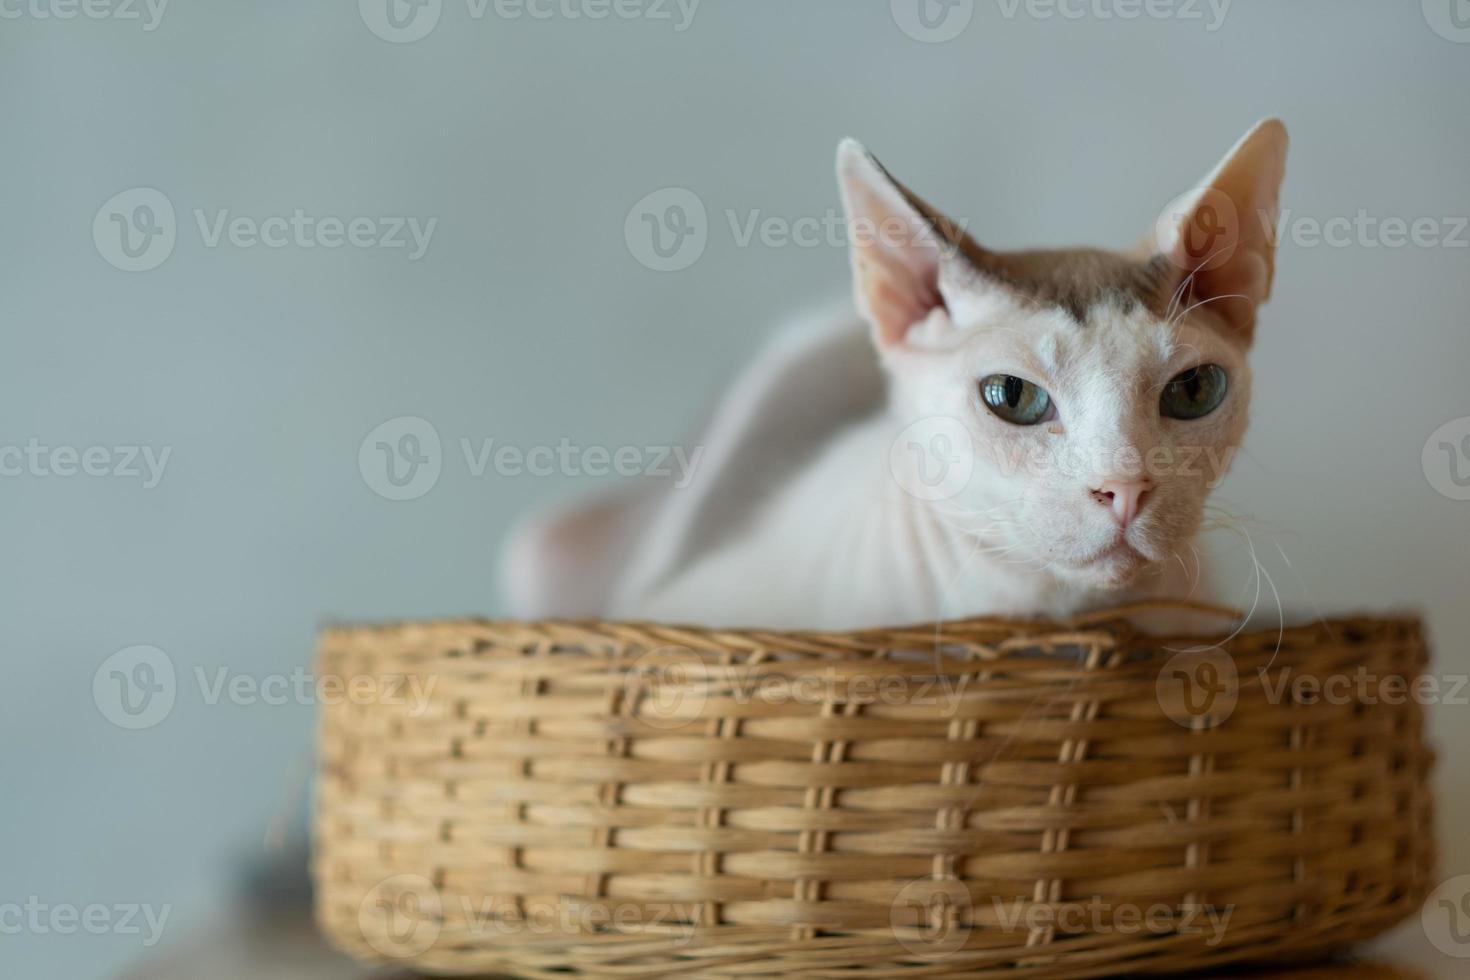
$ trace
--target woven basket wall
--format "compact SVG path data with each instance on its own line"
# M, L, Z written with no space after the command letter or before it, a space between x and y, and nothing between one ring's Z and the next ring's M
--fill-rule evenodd
M355 956L441 974L511 973L522 976L1087 977L1175 971L1318 954L1373 936L1415 912L1430 887L1433 844L1421 707L1404 693L1426 667L1425 647L1415 620L1350 618L1304 628L1238 634L1210 646L1152 639L1117 620L1065 627L990 620L843 634L702 631L651 626L453 622L324 631L317 677L345 679L338 698L323 694L314 868L319 922L334 943Z

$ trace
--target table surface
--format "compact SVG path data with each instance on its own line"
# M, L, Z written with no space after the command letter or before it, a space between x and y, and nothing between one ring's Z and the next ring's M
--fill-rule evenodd
M139 964L124 980L252 980L412 980L402 970L373 970L329 949L311 924L309 915L299 908L290 915L273 919L245 916L203 932L163 954ZM1470 975L1470 960L1446 957L1429 945L1416 920L1410 922L1351 962L1336 962L1319 966L1272 970L1229 970L1207 975L1215 980L1406 980L1459 980Z

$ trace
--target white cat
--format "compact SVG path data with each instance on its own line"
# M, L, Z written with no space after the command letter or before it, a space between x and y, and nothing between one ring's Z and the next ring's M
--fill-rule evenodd
M528 524L514 537L505 569L517 616L585 615L722 625L840 629L987 614L1063 616L1133 598L1199 596L1199 556L1192 546L1210 490L1221 478L1246 428L1251 379L1247 359L1258 308L1269 296L1274 265L1273 238L1288 137L1280 122L1268 119L1249 132L1136 256L1090 249L993 253L897 182L853 140L839 147L838 174L848 218L860 332L848 318L829 319L781 338L737 383L702 440L706 456L696 481L561 511Z

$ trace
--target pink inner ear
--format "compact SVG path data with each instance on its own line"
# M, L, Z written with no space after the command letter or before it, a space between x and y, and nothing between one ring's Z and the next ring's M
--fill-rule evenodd
M932 310L944 305L937 285L938 275L937 261L922 259L922 246L910 245L892 251L879 243L858 246L857 259L860 290L880 345L887 347L902 343L908 330L926 318Z
M838 174L848 218L855 291L858 307L871 324L875 343L882 349L902 344L908 331L944 305L939 286L941 256L940 234L931 224L935 217L927 213L927 208L890 177L881 165L855 142L846 141L839 147Z
M1254 326L1257 308L1268 299L1271 281L1271 263L1266 243L1254 236L1242 225L1238 232L1232 229L1229 240L1202 233L1197 215L1181 230L1185 266L1193 271L1186 306L1200 308L1220 319L1230 328L1249 336ZM1210 242L1213 247L1207 252L1199 242ZM1254 215L1246 215L1246 221L1256 220Z
M1180 229L1175 261L1194 273L1189 292L1190 305L1199 304L1248 339L1254 330L1257 308L1269 298L1274 270L1274 233L1287 144L1285 129L1278 121L1269 120L1258 125L1235 146L1208 181L1207 188Z

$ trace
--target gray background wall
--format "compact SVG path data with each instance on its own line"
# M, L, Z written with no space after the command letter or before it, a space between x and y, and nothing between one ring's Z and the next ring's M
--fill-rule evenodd
M945 44L907 36L885 0L703 0L685 31L666 19L512 19L445 0L436 28L412 44L380 40L354 3L173 3L159 21L22 16L0 20L0 120L7 143L0 197L0 446L171 447L163 479L28 473L0 478L0 633L5 667L0 720L0 901L171 904L165 944L224 909L235 864L266 853L300 811L314 715L310 704L209 703L194 671L264 680L304 665L320 622L494 612L496 548L512 517L534 502L589 489L590 479L470 476L458 439L516 444L647 445L680 440L736 366L787 313L846 291L846 259L838 247L740 247L724 214L820 218L838 205L830 164L838 137L856 134L929 198L969 218L977 237L994 245L1131 242L1258 117L1280 114L1294 135L1285 203L1300 218L1434 218L1441 244L1394 247L1356 231L1345 248L1287 239L1258 347L1256 427L1219 500L1249 518L1256 549L1289 607L1330 610L1411 606L1427 612L1444 674L1470 671L1470 503L1447 496L1449 457L1426 472L1420 453L1437 427L1470 414L1470 252L1452 219L1470 214L1469 44L1438 4L1237 0L1216 17L1039 16L1051 8L977 0L969 26ZM390 248L208 247L193 213L289 217L297 207L313 217L438 217L425 255ZM409 502L384 499L358 473L358 445L377 424L402 415L427 418L444 441L443 471L433 491ZM666 186L691 188L709 209L709 246L689 269L661 275L634 260L623 231L634 202ZM93 696L93 677L110 654L140 644L164 650L177 674L173 709L141 731L118 728ZM141 952L139 936L0 935L0 955L14 975L105 976ZM174 250L152 271L132 272L92 222L112 196L139 186L161 191L176 211ZM1470 820L1470 790L1456 751L1470 738L1470 705L1436 708L1446 829ZM1246 547L1227 536L1213 544L1237 587L1248 586ZM1445 841L1446 875L1470 870L1470 846L1452 834Z

